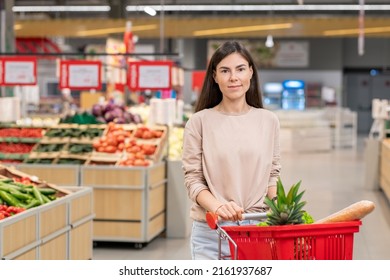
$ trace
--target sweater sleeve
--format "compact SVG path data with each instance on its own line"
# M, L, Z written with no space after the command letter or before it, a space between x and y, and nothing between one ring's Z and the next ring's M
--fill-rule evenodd
M187 191L188 196L193 202L197 203L196 199L200 191L204 190L208 188L206 181L203 174L202 161L202 155L203 151L202 146L201 120L194 115L193 115L187 123L184 131L183 142L183 148L182 159L184 175L184 181Z
M276 123L275 121L274 141L274 146L272 164L268 186L276 186L277 181L280 175L281 168L280 159L280 142L279 138L280 124L278 119L275 114Z

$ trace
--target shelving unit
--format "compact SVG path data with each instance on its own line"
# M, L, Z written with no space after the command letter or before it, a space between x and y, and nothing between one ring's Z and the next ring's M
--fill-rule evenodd
M327 119L329 120L332 131L332 146L335 148L356 148L357 142L357 113L351 111L347 108L333 107L327 107L324 112Z
M321 94L322 85L318 83L308 83L306 84L305 93L305 104L306 108L320 108L324 106Z

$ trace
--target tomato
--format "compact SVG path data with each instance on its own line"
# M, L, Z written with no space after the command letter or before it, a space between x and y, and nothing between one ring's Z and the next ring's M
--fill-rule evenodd
M142 138L145 139L150 139L154 138L154 136L152 132L150 131L144 131L142 135Z
M134 166L145 166L145 161L141 159L138 159L134 160Z
M1 220L6 218L4 214L0 212L0 220Z
M117 147L117 150L122 151L124 150L125 146L125 144L123 143L119 143Z
M141 147L137 145L130 147L129 150L131 153L136 153L141 151Z
M163 132L161 131L156 130L154 131L153 132L155 138L160 138L162 136Z
M107 145L109 146L105 147L104 152L109 153L115 153L117 149L115 146Z
M125 140L125 136L123 135L119 135L116 137L116 141L119 143L123 143Z
M105 147L101 146L97 148L97 151L100 152L104 152L105 151Z

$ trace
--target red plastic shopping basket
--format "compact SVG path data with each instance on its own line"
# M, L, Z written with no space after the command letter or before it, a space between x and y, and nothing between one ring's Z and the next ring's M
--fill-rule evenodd
M322 224L296 225L272 226L258 226L254 225L246 226L221 226L220 235L224 232L228 236L231 254L231 259L246 260L351 260L353 256L354 233L358 232L362 221L358 220L357 221Z

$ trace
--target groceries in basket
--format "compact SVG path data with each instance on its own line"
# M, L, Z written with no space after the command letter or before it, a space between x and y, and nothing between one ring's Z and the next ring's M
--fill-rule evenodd
M208 213L207 220L210 227L216 229L219 236L219 243L223 239L229 240L230 256L223 256L219 251L219 260L228 258L242 260L246 259L257 260L347 260L353 259L354 234L358 232L362 223L360 220L373 211L375 207L373 202L366 200L359 201L333 214L314 222L313 217L303 209L307 202L301 201L305 191L299 192L300 182L293 185L287 193L280 179L277 184L277 200L265 199L265 203L269 206L269 211L258 216L266 220L258 224L262 226L253 225L243 226L219 226L218 217ZM253 217L252 213L244 216Z

